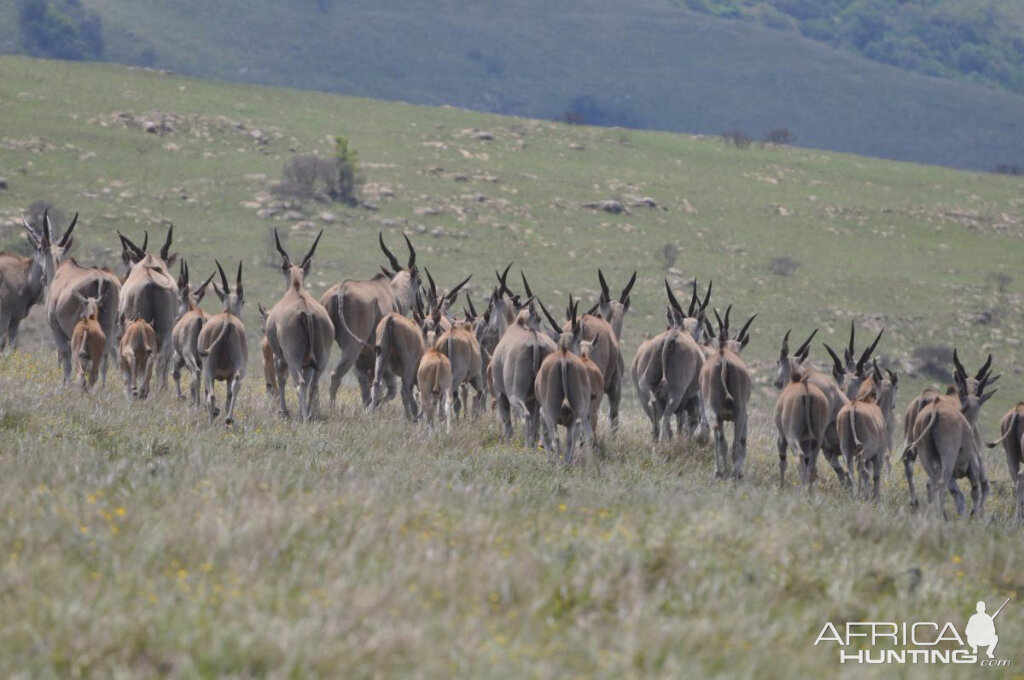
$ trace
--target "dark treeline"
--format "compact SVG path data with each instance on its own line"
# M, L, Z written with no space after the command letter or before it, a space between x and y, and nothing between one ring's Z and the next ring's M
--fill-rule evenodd
M808 38L853 51L870 59L929 75L964 78L998 85L1016 92L1024 92L1024 6L1014 2L946 0L675 0L688 9L721 17L753 21L772 28L796 32Z

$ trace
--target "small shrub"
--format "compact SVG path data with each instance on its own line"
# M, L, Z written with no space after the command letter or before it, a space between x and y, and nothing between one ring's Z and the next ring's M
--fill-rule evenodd
M322 202L339 202L353 206L358 204L357 191L362 179L358 172L359 154L350 148L347 139L343 137L334 137L335 152L332 157L323 157L313 154L307 154L294 157L285 164L282 174L282 180L272 189L277 195L304 200L316 200Z
M1003 174L1007 175L1018 176L1022 174L1022 169L1020 165L1016 164L1008 164L1002 163L997 165L993 168L992 172L996 174Z
M799 262L787 256L772 258L768 267L769 272L774 275L786 277L791 276L796 270L800 266Z
M750 147L753 141L746 133L739 129L733 129L725 131L721 135L723 141L727 144L739 149L745 149Z
M359 164L359 157L357 152L350 148L347 137L334 136L334 161L336 174L334 183L330 186L329 195L331 200L353 206L358 204L357 194L358 186L363 182L358 172Z
M788 128L782 127L771 129L764 137L764 142L779 145L791 145L795 143L796 139L795 135Z
M562 121L570 125L583 125L585 121L583 114L573 110L568 110L563 114Z

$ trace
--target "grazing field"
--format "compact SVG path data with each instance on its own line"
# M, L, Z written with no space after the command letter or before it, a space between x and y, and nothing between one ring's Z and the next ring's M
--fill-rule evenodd
M992 351L1002 390L984 409L981 430L991 439L999 416L1024 392L1019 357L1022 181L778 146L735 149L716 139L580 127L271 89L215 84L126 69L2 58L0 62L0 171L10 188L0 192L0 245L25 251L17 216L38 198L81 216L73 253L84 263L117 264L116 233L162 235L169 221L194 274L244 259L251 364L232 429L158 391L146 402L128 404L115 371L95 395L61 388L42 308L34 308L19 352L0 357L0 660L26 677L90 675L439 677L670 677L697 672L752 677L832 674L841 670L834 650L811 646L826 620L950 620L962 627L977 600L1015 599L999 617L1000 654L1017 661L1024 625L1021 539L1001 451L984 452L993 487L986 519L939 521L932 512L910 513L902 476L887 476L879 504L853 502L825 468L813 499L791 486L780 492L770 420L774 358L786 328L842 345L851 319L866 333L885 325L880 354L901 376L898 411L925 385L942 382L915 363L919 346L957 346L972 373ZM269 233L275 226L288 234L289 250L302 252L321 226L326 229L310 279L315 294L344 277L369 277L383 260L374 242L380 230L401 258L401 231L409 233L435 278L447 285L472 271L475 299L485 297L491 270L513 259L528 272L533 287L559 309L570 291L596 300L598 265L616 289L639 269L624 333L627 363L640 339L663 328L662 276L681 289L691 277L714 282L716 307L735 302L734 318L759 311L746 352L756 382L747 477L740 485L713 482L711 450L674 443L652 447L632 394L624 398L625 427L595 456L570 471L548 465L543 453L504 443L491 417L433 436L405 423L395 403L369 418L349 387L338 410L306 426L279 418L266 400L258 365L256 301L273 304L282 284ZM308 203L281 207L268 191L295 152L330 151L327 135L346 135L364 162L363 208ZM616 215L585 205L611 198L626 208ZM165 135L144 132L151 121L165 124ZM664 258L666 244L679 247L675 262Z
M352 402L309 426L280 420L252 379L241 396L238 426L227 430L163 394L127 409L123 392L112 385L87 399L57 387L51 357L34 352L8 356L0 366L2 567L0 658L29 677L141 675L320 677L675 677L697 674L761 677L828 676L840 670L835 649L811 646L827 620L951 620L962 626L977 600L1015 599L1000 616L1001 658L1019 653L1014 634L1023 627L1020 535L1005 482L996 484L987 521L941 521L931 513L908 513L903 479L887 478L881 504L853 503L828 472L812 500L796 489L795 466L789 466L789 489L779 492L772 434L763 417L754 422L747 478L740 484L714 482L710 451L667 445L651 449L646 426L631 415L603 461L588 460L573 470L549 466L543 453L500 443L498 426L489 419L430 436L404 422L397 407L370 419Z

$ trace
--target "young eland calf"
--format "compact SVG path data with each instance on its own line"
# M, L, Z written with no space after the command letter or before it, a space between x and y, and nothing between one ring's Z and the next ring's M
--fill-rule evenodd
M155 331L151 325L139 316L129 323L122 313L120 324L123 330L120 345L120 366L125 385L126 394L130 400L133 396L141 400L147 398L154 367L155 355L158 348Z
M431 346L425 352L420 360L416 375L416 381L420 397L421 412L425 414L429 428L433 428L436 420L443 410L445 419L446 431L450 431L452 412L452 395L454 388L451 361L435 346Z
M81 304L82 315L73 331L71 350L78 369L82 390L87 392L96 384L106 345L106 336L99 321L99 306L103 296L104 281L100 280L97 296L93 297L85 297L76 292ZM86 378L88 372L88 383Z
M198 306L205 295L206 290L216 273L212 273L209 278L196 288L189 287L189 270L186 262L182 258L178 282L179 300L179 317L172 330L172 342L173 352L172 375L175 383L177 399L185 399L181 386L181 373L183 368L192 373L192 382L190 388L191 406L198 406L200 393L201 373L201 359L198 348L199 333L211 316Z
M415 421L418 415L418 409L413 393L413 387L416 382L417 370L424 352L424 343L420 328L415 322L397 312L388 313L378 324L375 333L374 352L376 356L371 394L371 407L375 409L395 395L395 378L401 379L401 397L406 418L410 421ZM435 315L440 316L441 310L437 308Z

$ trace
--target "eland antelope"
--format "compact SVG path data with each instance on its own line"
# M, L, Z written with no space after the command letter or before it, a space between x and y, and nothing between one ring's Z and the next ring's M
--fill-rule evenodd
M369 280L346 280L329 288L320 298L321 305L327 310L334 327L334 338L339 347L341 355L335 369L331 372L330 400L333 407L342 377L355 366L364 406L371 405L371 386L374 362L372 346L377 326L386 315L393 312L403 314L412 309L420 283L415 250L408 238L403 234L409 253L409 260L404 268L384 243L382 234L379 234L379 245L391 267Z
M865 499L868 493L868 468L871 467L873 487L870 494L875 499L879 498L881 474L890 446L890 430L892 419L886 420L885 414L893 409L897 385L897 376L890 371L888 377L883 375L874 361L870 390L858 395L841 408L837 416L837 434L847 469L852 478L856 470L857 482L856 494ZM851 494L855 490L851 483Z
M609 288L602 271L598 268L598 276L601 289L598 305L602 316L614 331L615 338L617 342L621 340L622 327L624 318L630 307L630 292L637 279L637 274L635 270L617 300L611 297Z
M262 364L265 380L265 387L267 395L273 399L277 394L277 379L273 349L272 349L269 341L266 336L266 324L269 314L268 310L258 303L257 305L260 318L260 328L262 335L260 348Z
M829 417L829 402L826 396L799 367L789 374L790 382L783 388L777 400L774 415L777 432L777 446L779 457L780 487L785 486L786 453L787 447L797 456L801 482L811 492L817 476L816 465L818 453L822 446Z
M446 430L450 430L452 406L452 395L455 390L450 360L436 346L430 346L423 354L416 372L416 378L421 404L421 412L425 414L428 425L432 429L440 411L444 412Z
M147 399L154 367L155 356L158 347L154 330L145 319L138 317L129 322L122 314L120 321L122 332L120 343L120 366L128 398Z
M1014 488L1016 512L1016 518L1024 520L1024 471L1021 466L1024 461L1024 402L1019 402L1005 414L1000 423L1000 439L987 444L990 449L1001 443L1005 451L1010 478Z
M22 216L23 224L29 241L33 249L32 255L26 259L12 253L0 252L0 352L8 346L15 350L17 346L19 325L28 315L31 307L43 300L46 285L48 281L45 273L50 247L47 229L41 232L37 231L31 227L26 219Z
M630 291L636 280L635 272L617 300L610 298L607 286L602 273L598 270L602 291L598 306L601 311L601 317L589 312L583 315L580 321L581 331L581 340L592 343L591 358L600 370L604 380L603 390L608 399L608 413L611 431L614 432L618 430L623 376L625 372L624 363L619 341L621 334L623 319L630 306Z
M689 416L691 424L696 421L696 437L699 442L705 440L707 426L700 408L699 374L704 362L704 355L697 341L702 332L701 328L711 292L710 284L703 304L696 300L696 281L689 311L684 312L666 280L665 286L670 306L667 311L669 329L639 345L630 370L640 403L652 426L652 433L655 441L672 436L670 421L674 414L677 419L677 429L681 435L684 416Z
M541 364L548 354L556 350L556 345L545 332L540 330L539 318L533 305L533 300L528 300L502 336L495 348L489 370L489 377L498 412L504 425L504 433L507 439L513 436L512 412L524 420L526 446L535 447L538 435L539 414L535 391L535 380Z
M200 330L198 341L198 351L201 361L203 388L211 421L221 412L216 406L214 387L215 381L224 381L226 385L225 407L226 413L225 423L229 425L234 422L234 410L241 382L245 375L248 356L248 347L243 323L241 319L244 302L242 279L242 263L240 260L237 272L235 290L231 291L227 277L220 263L215 262L221 278L221 288L214 282L214 291L223 303L223 311L210 317Z
M851 485L850 477L842 465L841 456L836 428L836 417L839 410L850 400L832 376L805 365L810 351L810 344L817 332L815 328L805 342L790 356L788 342L791 330L788 330L784 336L777 365L777 374L774 384L776 388L782 390L792 382L792 376L798 374L816 386L828 400L829 413L825 426L824 441L819 443L824 455L842 484Z
M480 345L469 323L463 322L454 322L451 327L438 337L434 346L449 359L452 374L453 388L452 401L457 416L464 409L468 413L470 409L466 384L476 390L472 408L476 414L483 410L486 387L483 375L482 354ZM463 388L463 397L459 395L459 388Z
M177 283L168 270L178 256L169 252L173 236L173 225L168 229L165 241L158 254L150 253L134 244L130 239L119 233L122 244L122 256L126 263L130 263L130 269L121 290L119 311L127 319L143 318L150 324L156 336L158 348L155 370L162 387L167 387L167 375L173 348L173 329L175 324L179 293Z
M427 303L425 307L425 311L426 315L432 315L434 311L440 309L442 316L442 326L440 331L444 332L451 328L451 320L448 316L448 307L454 302L457 297L459 292L468 282L472 278L472 274L466 277L445 293L438 293L435 283L428 269L424 266L424 271L427 277L429 286L427 293Z
M570 330L561 332L556 349L543 359L535 377L534 389L544 427L543 443L550 462L561 450L557 429L559 422L565 426L567 434L563 459L566 464L572 464L577 443L584 439L593 440L593 434L590 430L591 378L586 366L577 354L580 343L580 325L577 316L578 301L570 309Z
M300 416L304 422L312 417L317 404L320 377L328 366L334 331L328 311L305 289L304 282L310 270L313 255L322 235L322 230L299 265L293 265L275 230L275 245L282 258L282 270L286 283L285 293L269 312L265 325L265 334L274 356L277 387L281 414L288 415L285 389L289 373L297 385Z
M71 349L79 374L82 390L87 391L95 385L106 348L106 337L99 322L99 306L103 296L104 280L100 280L98 294L94 297L84 297L77 293L81 304L82 314L73 331Z
M965 501L956 480L967 476L971 487L972 507L970 516L983 516L985 503L989 490L989 484L982 457L982 441L977 425L981 408L998 390L984 390L999 378L990 376L991 355L975 377L969 377L954 350L954 380L956 385L944 395L936 395L933 390L927 396L923 395L910 406L921 405L912 423L908 440L912 439L902 454L913 508L918 504L913 478L913 459L919 459L928 477L927 496L929 502L938 499L938 510L945 517L943 489L948 490L954 500L959 515L965 512Z
M50 220L44 216L41 240L44 256L44 276L49 283L49 291L46 304L46 315L58 352L58 359L63 371L63 383L68 384L71 379L71 342L75 326L80 318L83 298L98 298L98 321L106 339L106 347L100 366L102 378L105 384L109 356L117 357L116 331L121 285L120 279L107 269L80 266L68 253L73 243L72 233L77 222L77 214L60 240L52 240Z
M593 350L595 345L600 343L600 337L590 341L580 340L579 355L580 359L587 371L590 381L590 406L589 410L590 428L594 446L597 444L597 425L598 415L605 388L605 380L600 368L592 359Z
M210 315L199 306L216 272L212 273L209 278L197 287L190 287L188 265L182 258L177 282L179 294L178 318L172 330L172 343L173 353L172 378L174 379L177 399L185 399L181 386L181 372L183 368L192 373L192 382L190 387L191 405L196 407L199 402L201 378L201 359L198 346L199 334Z
M410 421L415 421L418 416L418 409L413 392L419 364L425 350L420 328L416 323L398 312L391 312L382 318L375 331L375 342L373 348L375 355L375 363L371 395L371 406L375 409L394 396L396 378L401 380L401 398L406 418ZM440 308L436 312L440 316Z
M731 305L726 310L724 321L714 309L719 328L719 332L709 353L699 374L700 396L706 420L713 429L715 446L715 474L719 479L730 475L737 480L742 478L747 445L748 404L751 393L751 378L749 369L740 357L740 353L749 342L749 328L757 314L750 317L733 339L728 336ZM727 444L724 428L724 422L733 422L733 435L731 469L727 454Z
M905 412L903 422L904 434L903 459L905 478L907 479L911 497L911 506L916 507L918 503L913 481L913 462L917 458L912 443L915 437L913 430L914 424L921 410L935 399L947 398L957 403L961 385L964 391L980 396L985 386L992 385L1000 379L1001 375L992 376L992 355L989 354L986 361L974 376L968 375L959 358L957 350L955 348L953 354L954 371L953 376L956 386L948 386L944 393L932 388L927 388L909 404ZM980 443L980 432L976 436Z
M851 321L849 345L844 351L844 359L841 361L836 353L827 343L823 343L833 362L833 376L849 400L866 394L871 390L873 373L869 369L872 356L885 330L881 329L874 340L864 351L858 360L854 361L855 353L855 323Z

